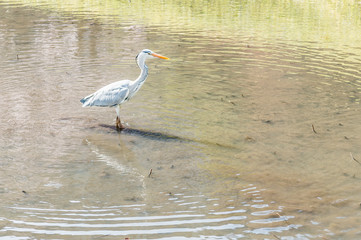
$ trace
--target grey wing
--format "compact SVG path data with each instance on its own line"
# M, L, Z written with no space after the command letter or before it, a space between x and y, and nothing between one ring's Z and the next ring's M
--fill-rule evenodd
M111 107L123 103L129 94L129 90L128 88L124 86L115 87L109 86L107 86L90 95L81 100L82 104L83 102L83 107L88 106Z

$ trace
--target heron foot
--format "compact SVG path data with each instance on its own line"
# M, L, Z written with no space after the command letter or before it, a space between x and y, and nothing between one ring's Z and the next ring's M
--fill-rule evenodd
M116 129L119 131L123 130L125 127L122 125L120 120L118 116L116 119Z

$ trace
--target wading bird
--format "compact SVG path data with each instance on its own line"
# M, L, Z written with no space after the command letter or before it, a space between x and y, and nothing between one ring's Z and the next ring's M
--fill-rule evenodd
M147 59L157 58L166 59L170 59L160 55L148 49L143 49L136 57L136 61L138 65L141 70L139 77L134 81L128 80L123 80L112 83L98 90L92 94L80 100L84 107L90 106L109 107L116 107L117 118L116 119L116 128L121 131L125 127L121 124L120 117L120 109L122 104L128 101L138 92L140 88L144 83L148 75L148 68L145 63Z

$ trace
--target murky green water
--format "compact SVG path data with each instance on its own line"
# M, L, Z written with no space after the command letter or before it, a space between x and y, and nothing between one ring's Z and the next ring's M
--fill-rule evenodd
M361 4L351 1L270 1L198 1L43 1L0 1L0 112L0 239L304 239L361 239L360 181L361 177L361 123L360 103L361 83ZM145 47L169 57L171 61L154 60L148 63L151 75L138 94L121 109L127 129L120 133L114 130L115 110L107 108L82 108L79 100L106 84L122 79L134 79L140 74L133 57Z

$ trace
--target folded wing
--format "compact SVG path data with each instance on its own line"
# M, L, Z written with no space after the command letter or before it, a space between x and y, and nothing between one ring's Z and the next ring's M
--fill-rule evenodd
M123 80L125 81L116 82L108 85L100 89L94 93L80 100L81 103L83 103L83 107L89 106L110 107L118 105L118 104L122 104L127 98L129 94L129 82L131 81Z

